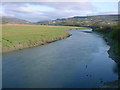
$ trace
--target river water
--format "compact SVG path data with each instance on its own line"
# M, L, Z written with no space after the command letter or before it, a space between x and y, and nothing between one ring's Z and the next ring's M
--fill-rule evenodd
M80 32L83 31L91 31L91 29L86 29L82 30L73 30L67 31L73 35L65 39L41 46L22 50L3 54L3 74L2 72L3 78L2 80L3 88L93 88L105 86L104 85L105 82L111 82L118 79L118 75L115 71L116 64L109 56L107 52L109 48L109 47L106 43L101 36L94 33L84 32Z

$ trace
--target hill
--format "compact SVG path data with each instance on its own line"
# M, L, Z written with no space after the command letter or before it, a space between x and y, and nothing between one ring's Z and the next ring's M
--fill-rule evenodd
M118 15L98 15L96 16L77 16L69 18L65 18L59 19L48 21L37 22L37 24L44 25L58 25L73 26L85 26L100 25L116 25L116 24L118 20Z
M2 16L2 24L27 24L30 23L28 24L32 23L25 20L19 19L14 17Z

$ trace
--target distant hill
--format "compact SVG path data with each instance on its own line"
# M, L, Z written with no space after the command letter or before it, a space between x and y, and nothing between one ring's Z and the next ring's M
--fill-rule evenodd
M70 26L91 26L95 25L93 26L98 25L108 25L112 26L117 24L118 22L118 16L117 14L115 15L104 15L90 16L76 16L69 18L64 18L53 20L45 21L41 21L36 23L32 23L25 20L17 19L19 18L11 17L3 16L2 19L2 23L5 24L31 24L46 25L55 25Z
M95 16L77 16L69 18L65 18L59 19L48 21L37 22L37 24L44 25L58 25L73 26L84 26L99 25L116 25L118 21L118 15L99 15Z
M25 20L20 19L13 17L2 16L2 24L27 24L32 23Z

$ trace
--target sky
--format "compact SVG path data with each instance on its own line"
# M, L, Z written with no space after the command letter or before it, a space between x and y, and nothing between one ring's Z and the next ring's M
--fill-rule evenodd
M60 18L67 18L75 16L88 16L99 15L114 14L118 14L118 2L114 0L114 2L93 2L89 1L79 2L15 2L7 3L9 2L4 2L0 4L1 8L0 6L0 15L5 16L9 16L18 18L29 21L34 22L49 20L54 20Z

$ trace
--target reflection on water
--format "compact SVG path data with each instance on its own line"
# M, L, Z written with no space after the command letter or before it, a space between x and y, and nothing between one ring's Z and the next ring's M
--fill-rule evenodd
M72 34L72 36L66 39L55 42L42 46L23 50L9 53L3 54L3 87L6 88L91 88L100 87L104 86L104 83L113 81L118 80L118 74L116 74L117 70L116 71L115 64L116 64L112 59L108 57L108 53L107 52L109 48L109 47L101 37L101 36L97 35L94 33L87 33L81 32L78 30L69 30L71 31L67 31Z

